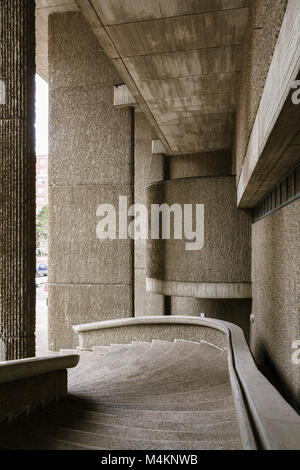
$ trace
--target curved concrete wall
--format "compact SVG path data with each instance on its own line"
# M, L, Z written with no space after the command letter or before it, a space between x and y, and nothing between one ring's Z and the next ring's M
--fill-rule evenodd
M74 329L79 335L79 340L80 348L86 349L91 349L98 346L110 346L113 344L128 344L134 341L152 342L154 340L170 341L181 340L200 342L204 341L223 349L228 348L228 339L224 330L222 329L211 327L206 319L178 318L167 316L149 316L147 317L124 319L101 322L79 325L74 325Z
M151 204L159 204L166 203L170 205L175 204L204 204L205 219L204 228L204 245L202 249L197 251L186 251L185 246L186 240L148 240L147 279L190 284L192 291L195 284L202 284L211 283L216 285L223 284L247 284L251 282L251 218L249 212L237 209L236 202L235 177L204 177L179 179L151 184L147 189L147 201L149 212ZM185 296L183 292L176 294L176 290L166 294ZM203 296L191 294L191 296Z
M212 152L184 155L175 155L170 157L170 179L184 178L187 177L210 176L227 176L232 174L232 167L231 163L232 157L231 151L221 151L219 152Z
M206 299L186 297L181 297L171 296L171 315L182 316L199 316L204 312L206 317L217 319L225 319L230 322L236 324L243 329L243 330L248 341L249 337L250 318L252 301L251 299Z

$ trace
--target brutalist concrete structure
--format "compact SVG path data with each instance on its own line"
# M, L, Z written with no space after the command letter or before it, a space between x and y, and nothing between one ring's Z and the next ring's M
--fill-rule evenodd
M72 337L72 325L83 321L97 321L101 310L103 319L131 316L133 299L133 244L131 240L100 241L96 237L96 209L102 202L117 205L119 195L128 196L131 205L133 201L133 117L130 109L113 109L114 84L122 81L103 51L99 50L97 40L80 13L51 14L49 24L50 118L49 189L50 222L49 255L49 326L51 349L71 348L76 346L76 338ZM75 26L76 40L69 41Z
M81 347L81 360L70 381L71 393L93 405L94 409L126 406L129 411L124 420L128 435L108 438L84 428L86 435L77 441L70 431L67 445L134 449L157 444L165 449L188 448L214 448L221 439L223 448L297 448L300 368L299 262L300 126L299 81L300 8L298 0L209 0L205 2L150 0L115 0L23 1L4 0L0 7L1 44L0 79L6 86L6 103L0 107L2 167L1 232L0 338L5 360L34 356L34 188L33 119L34 27L36 31L36 70L49 82L50 104L49 210L49 349L54 352ZM161 225L157 236L151 237L152 207L201 206L201 241L197 249L187 249L187 238L174 235L185 227L184 221L163 240ZM126 212L126 224L117 211L116 237L101 240L97 231L102 203L120 210L120 197L127 200L127 209L134 203L147 212L144 237L130 239L127 229L135 214ZM185 423L178 423L176 393L184 400L183 413L195 412L195 422L207 419L207 412L225 413L229 405L237 410L226 429L214 430L207 439ZM77 365L74 356L65 361L53 360L50 393L57 388L60 397L66 394L65 369ZM30 387L31 377L47 371L48 363L36 361L20 374L20 363L13 363L15 374ZM169 440L153 427L157 410L163 411L165 421L174 419ZM137 404L145 431L142 444L131 429L137 419L131 412ZM4 397L13 373L6 363L2 388ZM182 378L181 382L166 386L162 380L174 374ZM51 409L54 421L61 425L59 406ZM195 387L208 396L206 404L200 403ZM42 388L35 404L49 400ZM192 213L190 229L197 227L198 218ZM60 448L59 439L54 435L53 448ZM169 213L172 227L176 210ZM40 438L39 448L49 444ZM35 422L37 435L42 421ZM9 416L9 406L0 416Z
M5 104L0 104L1 186L1 211L0 234L1 244L0 275L0 322L1 360L10 360L35 356L35 177L34 123L35 35L35 3L23 1L2 1L0 7L0 41L1 45L0 76L5 85Z

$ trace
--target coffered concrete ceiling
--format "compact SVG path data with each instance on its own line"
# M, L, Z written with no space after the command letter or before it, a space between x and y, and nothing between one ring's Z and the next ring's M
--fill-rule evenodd
M242 52L241 45L246 27L248 11L248 0L70 0L37 0L37 30L41 36L45 28L39 27L39 17L44 20L50 12L80 8L92 28L105 52L109 56L133 95L138 105L150 121L169 154L192 153L225 149L230 149L233 143L236 103ZM39 64L39 58L43 57L38 45L38 69L45 71L47 66Z

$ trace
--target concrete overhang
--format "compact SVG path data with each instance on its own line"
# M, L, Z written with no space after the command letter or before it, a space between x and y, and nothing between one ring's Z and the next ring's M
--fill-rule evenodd
M300 108L299 97L300 75L300 15L299 0L289 0L267 78L249 142L237 188L238 204L240 208L250 208L255 206L294 166L299 159L300 151Z
M80 9L107 55L111 60L130 91L137 105L146 116L156 132L167 154L182 154L231 149L233 144L236 106L242 51L242 43L246 27L248 12L248 0L210 0L202 2L196 2L189 0L176 0L169 2L161 0L37 0L37 42L42 41L37 50L37 67L40 74L47 79L46 49L47 45L47 19L49 14L58 11L71 11Z
M115 85L114 88L114 106L115 108L136 107L136 102L130 91L126 85L125 84L121 84L119 85Z
M152 142L152 154L158 155L159 154L166 154L166 150L164 146L160 140L158 139L153 139Z

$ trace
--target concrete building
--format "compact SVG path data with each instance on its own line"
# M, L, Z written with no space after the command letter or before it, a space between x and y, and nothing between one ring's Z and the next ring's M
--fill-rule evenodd
M37 448L202 449L228 448L282 449L300 448L299 388L300 370L299 260L300 34L300 6L298 0L176 0L169 2L162 0L2 0L0 7L0 78L6 85L6 105L0 105L2 199L1 203L0 336L4 378L0 382L3 405L0 418L16 417L25 409L66 395L66 368L75 366L80 353L80 365L69 374L70 405L78 408L70 422L61 404L24 421L22 417L4 426L1 446L33 448L28 433L39 437L34 441ZM49 84L50 120L49 185L49 349L55 353L65 349L71 354L44 359L18 360L35 356L34 286L34 184L35 174L33 120L35 53L37 71ZM176 225L169 238L163 238L161 225L158 237L151 237L151 208L158 205L200 208L202 222L198 248L187 249L188 236L178 237ZM125 222L119 204L126 199L128 209L133 203L147 209L147 237L128 237L127 227L135 213L126 211ZM98 211L102 203L117 208L117 236L105 239L96 232L100 220L109 210ZM83 420L82 409L98 418L95 429L76 422L75 415ZM103 432L103 412L117 409L115 422L105 421ZM196 236L198 217L192 211L190 231ZM61 427L69 429L63 447ZM143 438L131 430L141 426ZM213 422L213 432L207 432L207 422ZM113 426L124 426L121 436ZM221 415L227 424L218 428ZM38 383L39 393L31 392ZM18 54L12 53L18 43Z

